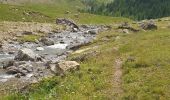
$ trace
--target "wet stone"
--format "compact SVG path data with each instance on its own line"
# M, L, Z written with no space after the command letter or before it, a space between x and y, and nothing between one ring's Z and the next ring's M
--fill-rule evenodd
M14 60L9 60L11 61L7 61L3 63L3 68L5 69L9 67L14 65Z
M31 49L25 48L19 50L17 55L15 56L15 60L24 61L35 61L38 56L38 55L34 53Z

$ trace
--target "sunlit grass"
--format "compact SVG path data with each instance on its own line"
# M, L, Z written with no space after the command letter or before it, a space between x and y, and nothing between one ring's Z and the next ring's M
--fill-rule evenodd
M10 5L0 4L0 21L17 21L42 22L44 23L45 22L55 23L56 18L68 18L73 20L79 23L88 24L106 24L110 23L111 24L114 22L131 21L128 19L124 18L120 18L96 15L85 13L81 13L77 10L80 9L82 9L82 4L77 2L76 3L73 1L68 2L62 2L58 4L29 4L29 3L22 6L20 5ZM35 13L28 15L24 13L30 13L28 12ZM68 14L66 14L67 11L71 12ZM78 6L73 6L73 4L76 5ZM78 15L78 17L76 16L74 15Z
M41 36L39 35L25 35L23 36L19 38L18 37L18 41L22 43L27 42L35 42L37 39L38 41Z
M170 34L169 29L163 29L165 30L152 31L135 34L128 36L121 41L125 44L120 49L122 53L122 54L126 60L125 61L123 68L124 73L123 78L123 87L125 91L124 95L123 93L123 98L129 100L135 99L142 100L140 99L155 100L167 100L169 97L169 92L170 94L169 87L170 80L169 77L170 73L169 72L170 62L169 64L170 58L170 45L169 47L170 39ZM133 61L129 60L129 57L133 58Z

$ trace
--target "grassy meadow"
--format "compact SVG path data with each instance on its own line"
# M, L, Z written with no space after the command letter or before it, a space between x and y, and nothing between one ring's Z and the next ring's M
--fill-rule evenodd
M126 21L130 21L129 19L125 18L120 18L96 15L86 13L82 13L78 11L84 7L84 5L79 2L73 0L73 1L66 2L59 0L59 3L50 4L39 3L41 4L34 3L36 4L29 3L21 5L14 5L4 4L0 4L0 21L15 21L34 22L51 23L55 23L55 19L58 18L68 18L73 20L77 22L77 23L86 24L106 24L110 23L111 24L114 22Z
M170 64L169 62L170 60L170 45L169 47L170 39L170 29L161 29L146 32L142 31L135 33L129 34L119 33L115 31L115 27L114 29L104 32L100 33L95 41L87 46L81 48L81 49L88 48L92 48L95 46L99 46L94 49L90 49L90 51L94 51L97 53L92 56L87 56L84 60L80 61L81 65L80 71L70 73L64 77L56 77L49 79L44 80L38 84L33 84L29 89L29 93L20 94L16 94L5 97L5 99L9 100L13 100L13 98L24 100L27 99L31 100L35 100L41 98L44 100L47 98L51 100L70 100L70 98L73 100L110 100L114 99L123 100L168 100L170 92L169 88L170 78L169 80L170 72L169 68ZM113 81L113 75L115 71L115 67L114 62L118 57L123 59L123 65L122 69L123 73L122 78L122 82L121 86L123 90L123 93L118 95L115 92ZM70 60L84 54L89 51L89 50L79 54L74 54L69 57ZM118 47L118 50L114 49ZM119 37L119 39L116 38ZM107 40L104 39L107 38Z

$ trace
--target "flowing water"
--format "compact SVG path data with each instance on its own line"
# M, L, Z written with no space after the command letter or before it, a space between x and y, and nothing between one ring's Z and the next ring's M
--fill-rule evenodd
M86 44L90 42L95 38L96 34L89 34L85 33L86 29L85 31L75 32L67 32L67 31L59 33L53 33L48 35L48 38L52 39L55 43L56 44L49 46L45 46L41 44L43 43L32 43L28 42L21 44L17 42L10 43L5 45L6 50L3 52L8 52L8 50L10 51L11 49L15 51L13 55L12 53L11 55L7 53L0 53L0 68L1 66L0 73L0 82L5 82L9 79L14 77L13 75L9 75L4 72L6 71L2 69L3 63L9 60L14 59L14 58L17 53L19 49L23 48L27 48L31 49L36 53L42 56L44 56L44 59L49 60L61 60L66 58L68 54L67 52L70 51L72 51L71 48L80 46ZM44 49L40 51L38 51L36 49L37 47L40 47ZM30 75L32 75L31 73Z

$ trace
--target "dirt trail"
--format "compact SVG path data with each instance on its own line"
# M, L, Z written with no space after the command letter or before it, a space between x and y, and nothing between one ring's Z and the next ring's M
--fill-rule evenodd
M115 70L114 68L115 71L113 75L113 82L114 96L119 97L121 97L119 96L123 93L122 84L121 86L122 82L122 66L123 60L122 62L121 58L116 58L114 66Z

